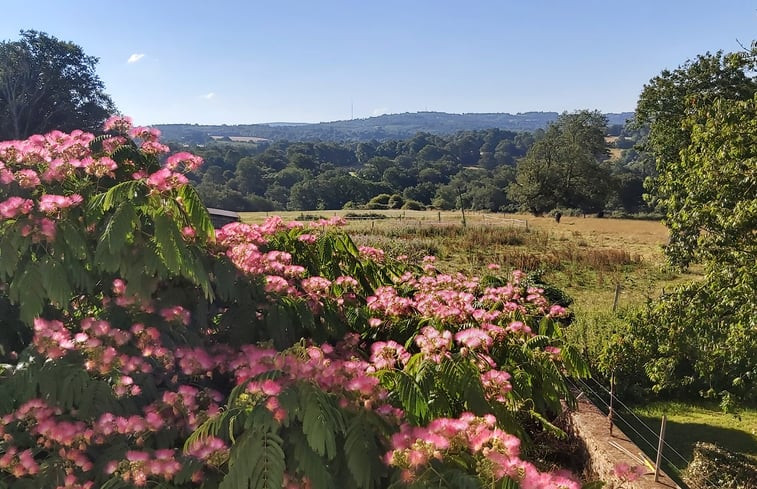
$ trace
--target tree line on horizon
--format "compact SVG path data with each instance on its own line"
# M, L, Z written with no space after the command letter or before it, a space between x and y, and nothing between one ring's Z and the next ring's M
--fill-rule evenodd
M545 131L517 132L495 129L459 132L452 135L435 135L422 131L407 140L355 142L292 142L284 141L249 143L218 141L189 148L206 159L206 164L194 177L201 195L210 206L245 211L306 210L352 208L465 209L513 212L523 210L539 215L557 209L586 213L595 213L610 210L629 214L649 211L643 200L643 181L650 173L650 167L640 164L633 146L642 133L619 126L607 127L606 117L595 110L561 114ZM625 145L618 158L610 159L610 148ZM609 133L617 139L609 143Z
M381 142L410 139L420 132L426 132L437 135L450 135L463 131L477 131L495 128L518 132L532 132L539 129L545 129L547 125L557 120L560 114L556 112L494 113L468 113L460 114L440 112L421 111L412 113L385 114L380 116L318 123L271 123L220 125L194 124L161 124L154 126L161 130L165 139L188 144L207 144L215 138L234 137L252 137L280 141L284 140L317 142L321 141L362 142L374 140ZM633 112L605 113L609 126L622 126L633 116Z

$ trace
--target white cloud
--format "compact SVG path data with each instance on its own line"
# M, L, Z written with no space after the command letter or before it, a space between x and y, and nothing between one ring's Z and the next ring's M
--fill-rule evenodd
M372 116L378 116L389 113L388 112L388 108L384 107L380 107L382 108L377 108L372 111Z
M134 53L128 58L127 63L132 64L137 62L144 58L145 54L141 53Z
M204 98L208 100L212 99L214 98L216 94L214 92L210 92L202 96Z

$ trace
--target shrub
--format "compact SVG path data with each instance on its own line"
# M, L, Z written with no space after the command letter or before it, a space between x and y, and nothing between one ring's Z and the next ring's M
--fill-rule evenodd
M719 399L724 410L732 410L736 401L752 401L757 398L757 384L754 380L754 374L757 370L757 337L753 333L753 308L737 301L723 301L722 296L727 284L706 279L681 286L672 292L649 304L627 318L628 326L607 347L606 358L632 359L633 370L643 369L645 376L632 376L639 385L650 384L654 392L669 396L693 398L699 396L712 399ZM739 290L732 283L731 290Z
M752 459L710 443L698 442L695 446L692 460L682 474L684 481L693 489L754 489L757 485L757 463Z
M365 208L368 209L384 209L389 208L389 201L392 195L386 194L379 194L372 198L366 203Z
M374 220L381 219L385 219L389 217L385 214L373 212L365 213L367 212L348 212L343 216L347 219L370 219Z
M401 209L406 210L425 210L425 205L417 201L413 200L406 200L402 206Z
M520 272L489 287L474 277L439 273L428 256L422 266L389 259L382 250L357 246L339 228L342 218L320 219L308 225L270 217L263 225L230 224L214 233L204 206L183 174L202 162L186 152L167 157L155 130L132 127L126 118L110 119L104 135L54 133L0 144L0 305L7 314L0 319L0 342L6 363L0 370L0 487L140 487L144 486L226 488L439 486L549 485L577 489L578 483L559 474L542 473L519 455L519 445L534 432L562 433L551 421L564 400L572 403L565 376L588 374L576 351L564 343L558 321L569 313L548 301L539 287L526 285Z
M393 209L397 209L401 208L404 204L405 201L403 197L399 194L394 194L389 199L387 204L388 208Z

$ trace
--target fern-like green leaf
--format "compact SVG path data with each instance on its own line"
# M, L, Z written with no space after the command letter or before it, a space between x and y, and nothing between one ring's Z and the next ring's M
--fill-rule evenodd
M11 276L15 273L21 256L25 254L29 246L29 241L21 237L18 226L12 225L5 225L0 228L0 277L7 278Z
M124 163L129 159L141 167L144 160L144 156L136 147L133 142L129 141L130 144L120 145L111 153L110 157L120 165Z
M286 466L285 454L282 448L283 441L277 434L267 431L261 431L253 429L248 431L238 439L237 443L232 447L229 462L229 470L219 486L219 489L280 489L283 484L283 479Z
M591 376L591 373L588 364L577 349L571 345L564 345L561 351L562 360L568 375L580 378L587 378Z
M519 489L519 484L514 480L508 477L505 477L497 484L496 489Z
M524 347L531 349L538 348L542 348L550 344L550 339L548 336L540 335L536 335L526 340Z
M62 263L48 254L40 260L40 267L46 272L41 274L42 280L42 285L49 300L59 306L67 304L70 300L73 294L73 290L71 285L68 280L66 269ZM76 265L71 264L72 267Z
M416 421L421 423L426 420L428 413L428 400L425 393L418 384L415 379L403 371L395 371L396 392L404 410Z
M261 448L262 453L259 464L253 468L250 487L253 489L280 489L283 485L284 474L286 469L286 464L285 455L282 447L283 441L277 434L267 431L262 433Z
M64 220L58 224L58 232L62 234L64 243L68 251L66 254L66 258L74 258L80 260L86 260L88 257L87 245L84 240L80 229Z
M337 455L336 435L344 433L345 425L342 414L336 407L332 399L324 392L313 386L303 387L302 406L302 421L303 431L311 448L320 455L325 456L329 461Z
M215 241L215 231L209 214L199 195L193 186L187 184L182 186L178 190L178 194L183 203L183 209L186 213L189 223L195 230L197 237L202 241Z
M178 232L176 225L167 215L160 213L154 217L155 230L154 235L154 242L167 269L174 274L180 274L184 266L183 259L183 252L187 249Z
M95 252L94 260L96 265L103 270L110 272L114 272L118 270L121 265L121 251L129 245L128 236L133 231L137 217L134 206L129 202L123 202L118 207L113 214L109 217L105 227L99 239Z
M37 262L28 262L17 278L11 282L9 289L9 296L13 302L19 306L20 312L20 319L27 324L32 324L35 317L39 316L42 311L45 301L45 294L43 284L42 286L43 275Z
M334 481L332 476L328 469L327 462L310 447L304 435L300 432L296 430L291 430L287 436L287 443L292 447L291 450L293 461L296 462L296 471L299 476L307 477L310 481L313 489L331 489L335 487Z
M381 456L376 440L374 431L364 415L358 414L351 419L347 427L344 442L344 451L347 461L348 468L359 488L368 489L375 487L380 475L379 471L381 467L379 461Z
M459 469L452 468L445 470L442 474L447 487L458 489L480 489L483 487L480 480L476 477Z
M137 196L146 194L144 191L145 183L139 180L131 180L117 184L106 191L101 202L102 210L106 212L112 208L126 201L130 201L136 198Z

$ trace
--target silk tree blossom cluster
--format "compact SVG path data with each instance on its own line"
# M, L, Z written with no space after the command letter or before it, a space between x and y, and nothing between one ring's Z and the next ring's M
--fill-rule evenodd
M353 350L346 345L354 344L355 339L349 336L335 347L328 344L307 346L303 352L295 351L282 353L275 350L246 345L241 348L241 354L228 362L238 385L246 383L246 391L258 402L263 402L279 422L283 421L288 415L276 398L286 388L305 379L316 384L323 391L340 395L344 406L350 405L374 410L385 417L399 419L403 412L389 404L387 391L379 385L379 380L371 374L376 371L376 364L356 357ZM274 379L267 379L262 381L251 380L272 370L284 374ZM408 358L399 352L399 357Z
M71 188L93 188L88 182L116 178L117 171L122 170L134 174L132 178L144 181L148 188L156 194L167 193L189 182L182 172L195 171L202 163L202 159L188 153L177 153L166 160L165 167L149 173L128 160L123 168L110 156L118 147L128 143L127 135L137 140L141 151L148 155L163 155L169 148L158 141L160 132L155 129L131 126L130 118L116 116L106 121L105 130L112 134L101 141L102 151L94 152L91 145L95 138L93 134L77 130L68 134L56 130L44 135L35 135L25 140L0 142L0 200L0 221L15 221L23 237L31 237L34 242L53 242L57 236L56 220L64 219L68 211L80 207L84 200L82 195Z
M263 276L265 291L273 295L307 298L314 311L321 311L323 299L330 299L341 305L354 303L359 287L358 281L353 277L345 275L337 277L333 280L320 276L306 276L306 269L301 265L293 263L293 255L288 252L275 249L268 249L270 240L275 234L298 231L294 240L309 246L314 246L318 239L318 235L308 232L304 224L296 221L285 223L277 216L265 220L262 224L254 224L230 223L216 232L217 243L224 253L239 270L253 276ZM325 229L343 224L343 218L332 218L311 224L311 228Z
M435 267L428 267L424 274L404 273L393 284L376 288L373 294L365 297L365 306L374 315L367 324L382 331L404 320L412 320L433 325L420 327L412 342L413 350L407 351L394 341L376 343L371 348L371 359L376 370L402 368L415 351L425 360L438 364L457 355L470 356L481 371L481 383L487 398L493 402L505 403L512 388L509 373L500 369L497 360L492 355L492 347L504 341L522 342L535 334L523 318L532 317L560 318L568 314L564 308L549 304L540 288L522 285L523 273L518 271L513 273L511 282L501 287L482 287L478 278L457 274L440 274ZM285 224L277 218L260 225L230 224L219 232L219 243L239 269L251 275L265 275L265 287L268 292L306 299L316 313L322 303L330 300L340 305L344 304L343 291L333 287L334 283L349 281L355 292L350 298L355 299L361 295L357 281L350 277L339 277L335 282L320 276L293 277L285 271L292 266L293 255L279 253L275 250L263 251L275 234L303 228L299 223ZM361 248L359 253L364 260L383 261L385 255ZM547 346L542 349L554 361L560 361L560 348ZM435 264L435 257L425 257L426 266Z
M184 173L196 170L203 162L202 158L186 152L180 152L166 158L163 167L151 173L147 173L144 169L135 168L131 178L138 180L144 180L151 192L157 194L168 192L189 183ZM170 148L160 142L160 131L154 128L134 126L130 117L113 116L107 120L103 129L112 136L104 141L103 146L107 151L111 152L121 143L127 141L124 135L135 140L140 151L146 155L160 157L169 152Z
M116 130L119 132L126 132L130 138L138 140L140 150L146 154L156 155L170 152L170 148L159 141L161 133L158 129L146 127L131 127L131 121L123 117L119 123L111 125L111 130ZM108 127L107 120L105 126Z
M437 418L424 427L403 424L398 433L391 437L391 450L384 456L387 463L402 470L402 479L406 482L421 480L431 471L429 465L432 460L442 461L449 457L459 461L468 457L472 458L471 464L477 467L484 479L494 482L506 478L513 480L523 489L580 489L580 484L567 473L541 473L532 463L520 459L520 440L496 427L496 418L490 414L480 418L470 413L463 413L459 418Z
M396 367L401 367L407 364L411 357L410 353L401 345L393 340L385 342L379 341L372 344L370 349L371 353L370 361L377 370L388 369L392 369Z
M118 435L136 440L136 446L150 439L147 435L157 433L171 425L172 419L164 413L148 412L146 417L137 416L123 417L107 413L91 425L81 421L68 421L61 409L52 407L40 399L34 399L24 404L15 412L2 418L3 424L0 428L0 434L8 447L0 460L0 470L9 472L18 478L37 474L40 470L40 461L32 454L36 452L29 448L23 450L14 445L16 441L10 433L13 428L22 425L33 438L36 446L55 452L61 459L59 467L65 470L69 478L65 487L73 486L91 487L92 472L95 468L92 457L94 448L108 446ZM131 482L136 486L145 486L150 479L170 481L186 463L186 456L174 449L133 449L127 451L124 459L114 459L104 464L104 473L115 474L126 482ZM209 466L215 466L219 460L228 457L228 446L210 441L205 447L196 446L189 450L186 455L204 462ZM198 470L192 477L193 482L202 481L202 471ZM192 397L191 387L185 386L185 399ZM198 409L188 404L187 409Z
M140 323L134 323L128 331L113 327L106 321L88 317L81 320L78 331L58 320L35 319L33 344L39 354L52 359L59 359L71 352L77 352L84 360L84 366L90 373L106 376L115 376L117 380L114 390L117 395L138 395L141 387L133 382L132 374L151 374L155 367L172 365L174 361L174 354L160 343L160 334L155 327L146 327Z
M0 142L0 196L7 196L0 203L0 220L11 221L9 224L18 226L21 236L30 237L35 242L56 240L56 225L53 218L60 219L65 210L80 206L83 200L82 196L76 193L66 195L48 192L50 185L58 185L75 173L86 174L98 165L98 161L91 157L89 144L95 136L77 130L68 135L58 131L54 131L46 135L33 136L26 140Z
M429 274L418 277L408 272L401 276L394 286L387 286L377 289L374 295L367 298L368 308L386 318L398 318L409 315L418 315L436 320L445 324L465 324L471 322L492 322L523 315L544 315L557 318L566 316L567 311L559 306L551 306L543 294L543 290L535 287L527 287L519 285L520 273L514 273L512 283L502 287L481 287L477 279L461 275Z
M169 428L186 436L202 423L219 412L218 404L223 398L221 394L210 389L179 384L164 392L160 398L142 408L142 413L125 416L106 413L91 422L70 420L70 415L40 399L32 399L1 419L0 436L5 446L0 463L0 471L5 471L17 477L31 476L38 472L41 461L28 455L35 445L58 454L71 479L69 485L82 483L82 487L88 487L86 480L92 480L93 461L90 457L96 447L108 446L120 437L138 447L149 441L151 437ZM34 341L40 346L55 340L59 343L58 347L45 353L48 358L76 351L85 354L105 337L109 337L120 350L134 338L132 334L112 328L107 322L87 318L82 321L82 332L72 336L64 334L61 321L37 321L37 335L44 334L44 339L39 338ZM113 461L107 464L109 474L115 473L125 481L141 487L152 479L170 481L186 462L174 449L144 450L129 451L125 461ZM127 373L132 371L134 357L129 357L116 350L107 349L115 352L113 364L119 363L120 375L114 383L114 391L118 394L121 387L138 387ZM217 463L217 447L207 456L213 458L207 463ZM13 434L21 431L28 433L20 438L17 445ZM189 456L205 461L202 453L189 452ZM169 375L174 368L165 366L160 375ZM122 394L137 396L142 392L133 389ZM198 471L192 478L197 481L202 480L202 472ZM142 364L142 369L149 372L151 364ZM32 437L32 447L27 448L28 436ZM135 327L137 336L143 329ZM159 337L153 335L154 341L159 343ZM92 366L103 370L100 364Z
M82 355L92 374L114 379L113 387L115 395L137 397L142 394L136 381L140 375L177 376L192 379L210 378L227 372L240 385L245 385L249 400L263 404L279 422L284 422L288 415L276 396L298 382L313 382L323 391L339 395L345 406L373 410L388 419L401 419L402 412L388 403L388 394L373 375L378 365L355 356L354 348L359 339L353 335L336 345L307 346L301 351L283 352L253 345L244 345L237 350L220 346L214 349L181 347L172 351L162 346L162 336L157 328L136 323L128 330L118 329L105 320L88 317L81 320L78 327L56 320L36 319L34 344L43 357L59 360L67 356ZM136 448L128 452L125 460L108 462L105 472L140 487L154 480L171 481L185 461L177 451L168 449L152 450L139 447L153 436L170 428L187 434L220 412L218 403L224 399L220 393L180 383L164 392L159 399L146 405L140 413L126 416L106 412L93 422L69 421L63 410L47 405L43 400L32 400L1 421L10 429L22 427L37 438L36 443L64 454L72 465L71 474L84 484L93 468L93 460L86 456L94 447L105 446L119 437L132 440ZM7 463L0 468L19 477L35 474L39 469L34 457L30 463L26 446L14 446L13 436L1 431L8 445L5 454ZM185 455L201 460L209 470L214 470L228 459L228 445L211 439L190 447ZM182 310L177 306L154 314L155 320L175 321L174 315L164 311ZM125 295L129 286L121 279L114 281L114 294ZM409 354L393 342L386 345L395 350L400 361L406 362ZM273 370L284 374L274 379L259 381L253 378ZM196 482L203 478L202 470L192 476ZM111 307L122 307L111 301Z

